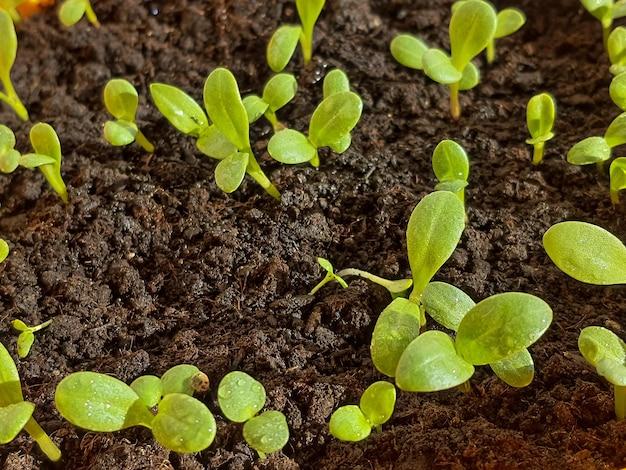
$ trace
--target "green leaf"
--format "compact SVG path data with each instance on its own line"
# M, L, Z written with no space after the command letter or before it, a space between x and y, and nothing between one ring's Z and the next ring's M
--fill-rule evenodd
M64 202L68 202L67 190L61 175L61 169L62 157L60 141L54 129L49 125L45 123L37 123L31 128L30 135L31 144L37 154L43 155L51 157L55 160L55 164L40 166L39 168L50 185L53 189L61 198Z
M465 212L464 205L456 195L445 191L437 191L424 197L412 212L407 229L407 244L409 261L413 277L414 288L411 297L414 301L419 301L423 291L435 274L452 254L458 244L465 226Z
M10 250L8 243L4 240L0 238L0 263L1 263L6 259L9 254Z
M602 21L606 17L610 15L614 0L580 0L584 8L596 18Z
M600 227L588 223L571 221L557 224L551 227L543 236L543 245L548 255L557 267L566 274L582 282L598 285L626 284L626 248L620 240L609 232Z
M346 134L345 136L335 143L329 146L333 152L340 154L344 153L350 147L352 142L352 138L350 134Z
M422 303L427 314L433 318L436 322L445 327L457 332L460 323L469 310L475 306L475 303L466 293L452 285L442 282L430 282L425 289L422 296Z
M283 107L295 97L298 87L295 77L291 74L280 73L274 76L268 81L264 88L262 99L268 104L270 109L275 112Z
M479 70L471 61L465 68L461 79L459 83L459 88L461 91L468 90L473 88L479 84L481 78Z
M497 25L494 37L497 39L508 36L518 31L526 22L526 16L522 11L516 8L507 8L497 13Z
M288 25L280 27L275 31L270 40L267 47L266 56L268 64L275 73L281 72L286 66L291 59L297 46L302 30L300 26Z
M32 331L23 331L18 337L17 344L17 348L18 356L23 359L27 357L30 351L35 339L35 337Z
M187 364L180 364L171 368L162 375L161 380L163 396L174 393L186 394L187 395L192 396L195 391L192 384L193 377L201 371L196 366Z
M332 264L328 260L324 258L318 257L317 260L318 264L326 271L330 274L334 274L334 268Z
M204 154L212 158L222 160L228 157L237 151L237 148L226 137L226 136L219 131L216 126L212 125L206 128L202 133L196 143L197 148Z
M527 121L527 125L531 138L526 141L528 144L533 145L550 140L554 135L552 131L555 122L556 108L554 99L549 93L542 93L532 97L528 103L526 113Z
M391 53L395 60L401 64L412 69L421 70L423 69L423 57L425 53L429 48L423 41L409 34L402 34L395 37L392 41L390 47Z
M287 443L289 439L289 430L286 418L282 412L270 410L250 419L243 425L243 436L247 443L261 455L272 453L281 450Z
M451 84L460 82L463 76L463 75L453 64L449 56L443 51L439 49L429 49L424 54L422 60L424 71L427 76L436 82L443 84Z
M611 384L624 387L626 384L626 366L622 363L618 363L610 359L602 359L598 364L596 368L598 374L606 378Z
M35 409L35 405L29 402L22 402L18 403L12 404L0 408L0 423L3 423L0 427L0 444L6 444L12 441L19 433L30 419Z
M589 137L575 144L569 151L567 155L567 161L572 164L577 165L584 165L596 163L608 160L611 156L611 148L603 137Z
M528 386L532 381L534 377L534 365L532 357L526 348L523 350L497 362L490 364L491 368L500 379L512 387L521 388Z
M30 330L30 327L29 327L22 321L18 319L14 319L11 323L13 328L17 331L23 332L24 331Z
M396 390L394 385L385 381L378 381L369 386L364 392L361 397L359 407L372 426L379 426L385 423L390 419L395 407L396 399Z
M475 365L484 365L500 361L530 346L542 336L549 326L552 320L552 311L549 305L540 298L524 293L510 292L492 296L479 303L467 313L459 325L456 340L456 346L459 353L465 360Z
M177 453L192 453L199 452L209 447L215 438L217 427L214 417L207 407L200 401L188 395L179 393L173 393L164 396L159 404L158 411L152 422L152 431L155 438L161 445Z
M20 160L20 154L18 151L11 149L0 155L0 171L7 174L12 173L19 166Z
M42 155L34 153L30 153L19 156L19 165L30 169L39 167L45 165L51 165L56 163L55 159L46 155Z
M376 323L372 336L370 350L374 366L382 373L390 377L395 375L398 362L406 348L420 333L421 321L421 315L419 305L406 299L400 297L393 300L381 313Z
M248 420L254 416L262 409L265 404L266 398L266 393L262 384L244 372L234 371L223 377L218 387L218 401L223 414L230 421L242 423Z
M2 343L0 343L0 406L4 407L5 406L16 403L23 402L23 398L20 380L16 365L9 353Z
M106 109L117 119L134 123L138 106L138 95L136 90L132 84L125 80L121 79L111 79L106 85L104 91L104 101Z
M326 0L296 0L296 5L299 16L301 20L303 31L306 36L311 37L316 23L323 8Z
M610 169L610 186L611 192L616 193L625 189L626 189L626 157L619 157L614 160L611 164Z
M79 22L84 15L87 7L86 0L66 0L61 6L58 14L60 20L64 26L69 27L74 25Z
M469 174L469 161L466 153L462 147L457 143L451 140L443 140L438 144L433 153L432 160L432 164L435 175L439 181L454 181L456 180L467 181Z
M616 76L611 82L609 90L611 98L615 104L619 107L624 111L626 111L626 71Z
M0 9L0 38L2 38L2 45L0 48L0 76L5 80L10 80L10 72L16 58L17 46L17 38L12 18L6 11Z
M249 123L253 123L262 117L269 107L268 103L267 103L257 95L250 95L245 97L242 101L247 113L248 117ZM234 148L234 144L232 147Z
M578 346L581 353L588 363L596 367L601 360L605 359L609 359L622 364L626 362L626 344L615 334L611 331L603 327L591 326L583 329L580 334L578 341Z
M290 129L284 129L274 134L268 144L268 151L272 158L282 163L289 164L297 164L309 161L315 157L317 150L305 135L297 131Z
M204 103L209 117L216 127L240 150L250 149L249 134L249 124L247 114L240 95L236 79L230 71L224 68L217 68L210 74L205 83L204 90Z
M104 137L112 146L124 146L133 143L137 134L138 128L133 122L118 120L120 121L106 121L104 128Z
M349 80L347 76L341 69L335 69L326 74L323 84L323 98L325 99L332 95L337 94L343 92L350 91L350 85Z
M362 102L359 96L352 92L341 92L330 96L322 101L312 115L309 127L309 139L313 145L317 148L333 145L341 139L347 134L351 132L358 122L361 116L362 110Z
M247 153L235 152L225 159L220 161L215 170L215 178L217 186L223 191L227 193L231 193L238 189L244 179L249 161L249 154Z
M147 375L145 376L140 376L131 383L130 386L140 398L147 407L151 408L157 405L163 395L163 390L161 378L151 375Z
M329 427L331 435L340 440L350 442L357 442L365 439L371 434L371 425L359 407L355 405L349 405L338 408L331 416Z
M470 0L463 3L453 12L449 28L451 55L451 61L458 71L463 71L469 62L483 51L495 35L497 23L497 17L494 9L488 3L478 0Z
M0 124L0 155L14 149L16 142L15 135L11 129L4 125Z
M97 432L111 432L138 425L149 427L153 416L137 394L125 383L115 378L102 374L91 372L78 372L70 375L62 380L57 387L55 394L55 405L60 414L71 423L84 429Z
M154 104L161 113L176 129L185 134L197 137L207 128L209 124L206 114L197 102L190 96L180 89L170 85L159 83L152 83L149 88Z
M613 5L612 10L611 8L612 17L615 19L620 18L626 16L626 2L623 1L625 0L617 0Z
M396 375L396 385L402 390L412 392L431 392L449 389L464 383L471 378L474 372L474 367L457 354L452 339L444 333L439 331L427 331L413 340L403 353L398 364Z
M626 113L623 113L612 121L605 133L604 138L608 146L612 148L626 143Z
M611 32L607 40L607 50L611 64L614 65L624 65L624 61L626 60L626 28L619 26Z

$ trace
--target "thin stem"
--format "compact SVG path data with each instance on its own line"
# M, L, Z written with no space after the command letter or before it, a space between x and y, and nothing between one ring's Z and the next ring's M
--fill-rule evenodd
M154 145L150 142L140 130L137 130L137 133L135 137L137 144L139 145L145 150L149 153L154 153L155 149Z
M605 161L600 161L596 163L596 165L597 171L601 174L603 174L605 169Z
M622 386L614 385L615 412L618 420L622 420L626 418L626 387Z
M538 165L542 163L544 152L545 144L546 143L542 142L534 145L533 158L533 162L532 160L533 165Z
M612 21L607 25L603 25L603 42L605 49L607 49L608 43L608 39L611 32L612 25Z
M313 42L312 31L310 35L306 33L303 30L300 36L300 42L302 49L304 64L306 66L311 62L312 56Z
M31 417L24 427L24 430L35 440L42 451L47 457L47 458L53 462L59 461L61 457L61 452L57 446L37 422L34 418Z
M1 78L2 83L6 93L4 101L10 106L11 106L18 116L18 117L24 121L29 121L29 116L28 111L21 101L14 88L9 76Z
M86 5L85 12L88 20L97 28L99 28L100 24L96 15L89 0L86 3Z
M486 54L488 63L491 64L495 61L496 56L495 39L492 39L488 44L486 50Z
M284 129L286 127L280 122L279 122L275 113L275 112L268 109L265 113L264 115L266 118L271 124L275 133L279 132L279 131Z
M613 205L617 205L621 202L620 201L619 191L615 191L611 190L610 193L611 201Z
M315 156L310 160L310 164L315 168L318 168L320 165L320 161L318 152L316 150Z
M253 153L251 149L246 149L249 154L249 161L248 166L246 170L249 175L274 198L280 202L281 196L279 192L276 188L267 177L256 160Z
M309 295L313 295L328 283L332 281L334 278L333 274L329 273L327 273L325 277L309 292Z
M450 109L451 115L454 120L458 120L461 115L461 108L459 98L459 83L449 85L450 93Z
M393 281L380 277L365 271L353 268L348 268L338 272L336 276L342 277L351 276L355 276L367 279L386 288L388 288Z
M464 393L467 394L471 392L471 385L469 381L469 380L463 383L458 386L458 389Z

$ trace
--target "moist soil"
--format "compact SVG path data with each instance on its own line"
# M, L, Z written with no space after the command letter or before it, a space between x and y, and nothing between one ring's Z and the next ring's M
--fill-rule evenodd
M34 120L48 122L57 129L64 149L63 173L70 190L70 204L62 205L38 172L23 170L0 178L0 234L11 242L12 254L0 268L0 338L13 352L16 337L8 321L19 317L31 325L53 318L52 326L39 334L29 358L18 362L26 397L37 404L36 417L59 445L65 458L59 468L78 469L335 469L524 468L577 469L618 468L626 465L626 423L615 422L611 389L577 354L577 336L584 326L606 326L624 338L625 292L623 288L586 286L565 276L552 265L541 246L542 233L553 224L570 218L597 223L626 240L625 209L610 206L607 177L593 167L577 168L563 161L568 148L583 137L601 134L619 111L607 96L610 78L599 25L575 0L516 1L528 16L528 24L516 35L498 41L498 60L492 67L481 63L483 83L461 96L465 114L457 124L450 119L445 88L394 62L387 48L397 32L417 33L430 44L446 48L450 1L414 0L329 0L318 25L314 63L304 70L299 56L288 68L298 76L299 95L278 115L289 126L303 131L322 93L321 78L334 66L345 70L364 102L364 116L354 132L352 147L343 155L323 154L321 168L278 165L265 152L270 130L265 122L254 124L252 133L260 163L283 194L279 204L249 179L231 197L217 190L213 177L215 162L198 154L191 139L176 132L150 103L147 86L156 80L180 86L200 101L205 77L217 65L229 66L237 76L243 93L259 92L271 74L264 60L265 44L279 24L297 21L293 2L286 0L139 1L103 0L94 3L103 26L97 30L85 22L64 30L51 10L18 26L19 51L12 77ZM459 246L436 278L457 285L477 300L505 291L524 291L543 297L554 309L554 324L531 350L537 367L533 384L519 391L504 384L487 368L477 368L470 393L399 394L395 415L382 431L359 443L342 443L328 436L327 422L336 407L356 402L368 384L384 378L374 370L368 344L377 317L390 299L384 288L354 279L347 290L330 284L313 297L306 294L323 276L315 257L326 257L339 268L356 267L393 279L409 276L404 230L413 207L435 184L429 160L434 146L445 137L459 141L472 157L468 197L469 223ZM54 386L72 371L95 370L129 382L141 374L159 374L178 363L193 363L208 374L214 389L202 397L218 417L218 434L211 448L199 454L181 457L158 446L147 430L132 429L112 434L83 433L63 420L53 407ZM261 461L243 441L240 427L220 419L214 390L222 375L233 369L244 370L262 381L268 391L268 407L286 413L292 436L284 450ZM137 147L115 148L103 142L102 125L107 118L100 95L105 82L121 76L137 85L141 99L139 123L158 148L152 157ZM531 167L524 108L531 95L546 90L558 99L556 138L547 145L546 162ZM0 466L12 470L51 468L29 437L25 434L0 449ZM0 107L0 121L15 129L19 148L27 152L29 124L22 123L5 107Z

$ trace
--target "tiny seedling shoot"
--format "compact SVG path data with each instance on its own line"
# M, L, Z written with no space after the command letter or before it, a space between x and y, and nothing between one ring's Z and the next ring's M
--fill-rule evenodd
M468 185L469 169L469 159L464 149L457 143L451 140L444 140L436 146L432 156L432 164L433 170L439 182L435 187L436 190L448 191L456 194L463 203L465 203L465 189Z
M277 119L276 112L288 104L295 96L297 92L297 81L293 75L281 73L274 76L268 81L264 88L262 97L255 95L251 95L247 96L242 100L247 112L250 124L254 123L263 115L271 124L275 132L282 130L285 126Z
M609 174L610 172L610 190L611 200L614 205L619 204L620 200L620 191L626 189L626 157L618 157L611 164Z
M601 22L603 33L603 40L606 47L608 40L612 28L613 20L621 17L626 16L626 2L623 0L616 1L612 0L580 0L583 7L594 17Z
M305 66L309 64L312 58L313 44L313 36L315 25L327 0L296 0L296 5L301 25L284 25L279 27L272 36L268 44L266 55L268 64L273 71L277 73L281 72L287 65L291 59L299 42L301 46Z
M20 332L17 341L17 350L19 358L24 358L28 356L35 339L35 333L49 326L53 320L49 320L39 325L30 327L22 321L18 319L16 319L11 322L13 327L16 331Z
M43 123L38 123L31 128L30 135L31 144L35 152L35 161L39 162L39 156L49 157L53 159L54 163L40 165L36 165L42 173L52 188L63 201L67 203L69 199L66 187L61 175L62 152L60 142L54 129L49 124Z
M0 79L3 89L0 93L0 102L4 102L13 109L20 119L27 121L29 118L28 112L16 92L10 77L11 70L15 61L17 50L17 38L12 18L9 13L0 9Z
M32 153L23 155L14 148L16 141L15 136L11 129L3 125L0 125L0 171L7 174L16 170L18 166L30 169L40 167L44 165L52 165L56 162L53 157Z
M35 408L34 404L24 400L18 370L12 358L2 343L0 343L0 444L5 444L10 442L24 429L36 442L47 458L54 462L59 461L62 454L56 445L32 416Z
M543 160L545 143L554 137L553 129L556 115L556 107L554 98L549 93L542 93L532 97L528 103L526 112L527 122L527 126L531 137L525 141L528 144L534 147L532 163L538 166Z
M339 283L343 288L347 288L347 284L342 277L334 273L334 268L332 264L326 259L319 257L317 259L318 263L323 269L326 273L325 277L309 292L309 295L314 295L318 291L324 286L330 282L335 281Z
M104 126L104 137L112 146L124 146L136 142L145 150L150 153L154 153L154 147L139 129L136 123L136 117L138 105L138 95L134 86L127 81L122 79L114 79L109 81L106 85L103 93L105 106L108 111L116 120L114 121L107 121Z
M626 28L622 26L619 26L612 31L608 38L606 46L609 58L611 64L610 71L613 75L618 75L625 71L626 71Z
M65 0L61 5L58 14L60 20L63 25L67 27L73 26L81 20L85 16L87 17L88 21L96 27L100 27L100 24L89 0Z

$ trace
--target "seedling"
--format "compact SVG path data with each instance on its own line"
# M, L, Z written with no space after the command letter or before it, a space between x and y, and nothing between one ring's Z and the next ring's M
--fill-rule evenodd
M334 268L332 264L327 260L318 256L317 261L322 268L326 271L326 275L309 293L309 295L313 295L320 289L328 283L332 281L338 282L343 288L348 288L347 284L340 275L334 273Z
M448 191L456 194L463 203L465 203L465 189L468 185L469 169L469 161L465 150L457 143L451 140L444 140L438 144L433 153L432 158L432 164L433 170L439 182L435 187L436 190Z
M554 137L553 128L555 120L556 108L554 99L549 93L542 93L532 97L529 101L527 107L527 125L531 138L526 140L526 143L534 147L532 164L539 165L543 160L545 143Z
M613 30L609 36L606 44L607 50L611 64L610 71L613 75L618 75L625 71L626 71L626 28L619 26Z
M85 15L89 22L93 24L97 29L101 26L89 0L65 0L61 6L58 13L60 20L64 26L69 27L74 25L80 21Z
M613 78L610 85L609 92L612 100L622 111L626 111L626 72L623 72Z
M31 169L47 165L51 165L55 163L54 158L44 155L32 153L23 155L14 148L16 143L15 136L11 129L3 125L0 125L0 171L4 173L11 173L16 170L18 166Z
M0 81L4 90L0 94L0 100L10 106L21 120L27 121L29 118L28 112L16 92L11 80L10 75L11 70L15 61L17 50L17 38L12 18L8 12L0 9Z
M31 128L30 135L31 144L35 152L35 160L39 162L39 156L49 157L53 159L55 163L43 164L37 165L40 170L52 188L66 204L69 201L66 186L62 178L61 173L62 154L60 142L55 131L49 124L43 123L38 123Z
M0 342L0 444L5 444L12 441L22 430L26 431L37 443L48 459L54 462L60 461L61 453L56 445L32 416L35 407L33 403L24 401L20 379L16 365L4 345Z
M420 40L408 35L403 35L395 38L391 45L391 52L395 59L401 64L414 69L423 70L426 75L436 82L449 86L451 115L455 120L461 116L461 108L459 100L459 91L473 88L480 82L480 73L476 67L471 61L485 49L492 41L496 32L497 24L497 18L494 8L482 0L467 0L454 9L450 23L449 30L451 52L450 56L440 49L430 49Z
M390 419L395 407L396 397L396 390L393 384L383 381L379 381L369 386L362 395L359 406L353 405L343 406L339 408L332 414L329 425L330 433L339 440L353 442L361 441L370 435L372 428L376 428L378 432L382 430L382 425Z
M297 82L294 76L290 74L277 74L268 81L264 88L262 97L255 95L248 96L243 99L243 103L247 111L250 124L255 122L263 115L272 125L275 133L285 128L275 115L277 111L293 100L297 92Z
M313 44L313 36L315 25L324 6L326 0L296 0L296 6L301 21L301 25L284 25L278 28L272 36L268 44L266 56L268 64L273 71L277 73L282 71L291 59L299 42L301 46L305 66L309 64L312 58Z
M608 40L612 28L613 20L621 17L626 16L626 3L624 0L620 0L616 2L613 0L581 0L581 3L586 10L593 16L601 22L603 33L603 40L606 47Z
M122 79L113 79L108 82L104 90L104 99L105 107L116 120L106 122L104 128L104 137L112 146L124 146L136 142L149 153L154 153L154 147L139 129L136 123L136 117L138 105L138 95L134 86L127 81Z
M241 184L246 173L249 175L275 199L280 200L280 194L259 166L251 148L249 137L249 121L247 112L241 98L235 77L227 69L217 68L207 78L204 88L204 102L208 117L195 100L178 88L165 84L155 83L150 85L151 94L156 106L171 124L180 131L197 139L196 146L203 154L220 161L215 170L215 178L217 186L226 193L233 193ZM209 125L209 117L213 124Z
M35 333L49 326L53 320L49 320L37 326L30 327L22 321L18 319L12 320L12 325L15 330L20 332L17 342L17 347L18 355L21 359L27 357L34 342L35 337L34 333Z
M71 423L84 429L96 432L112 432L135 426L143 426L151 430L155 439L164 447L178 453L190 453L202 451L211 445L216 433L216 425L213 415L203 403L192 397L194 378L202 374L195 366L181 365L171 369L160 380L152 375L137 379L129 386L114 377L92 372L80 372L74 373L63 379L57 387L55 395L56 406L61 415ZM152 413L155 405L157 409L156 414Z
M4 240L0 238L0 263L1 263L8 257L10 250L8 243Z
M619 157L612 162L610 168L610 193L613 204L619 204L620 201L619 192L626 189L626 157Z
M412 279L389 280L359 269L347 268L337 273L337 276L344 277L354 276L366 279L387 289L393 299L406 296L413 283Z

